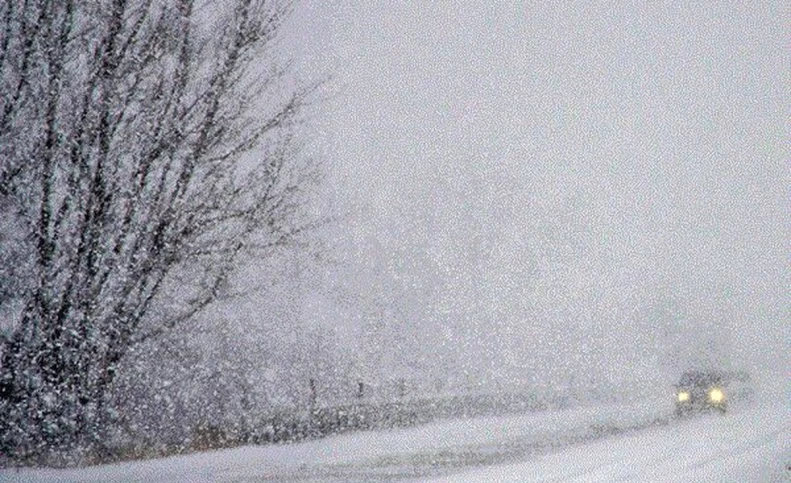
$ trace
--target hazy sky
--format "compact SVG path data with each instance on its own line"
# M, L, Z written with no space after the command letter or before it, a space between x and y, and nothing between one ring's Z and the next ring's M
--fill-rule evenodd
M297 8L287 42L306 76L334 75L326 89L333 97L317 109L312 149L331 163L337 198L357 208L357 214L337 237L356 268L360 291L369 291L385 305L400 304L401 315L389 316L394 332L418 334L454 354L487 377L527 368L594 367L606 373L626 364L641 374L665 363L660 351L694 334L714 334L740 364L748 360L789 364L789 149L791 109L790 10L785 2L721 2L604 6L588 2L400 2L306 1ZM370 282L383 273L396 280L398 292ZM676 306L675 319L658 328L658 311Z

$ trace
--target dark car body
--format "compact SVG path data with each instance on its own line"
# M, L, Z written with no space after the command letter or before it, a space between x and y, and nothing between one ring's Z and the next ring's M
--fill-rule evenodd
M723 413L727 411L729 396L728 384L731 379L727 373L719 371L693 370L683 373L678 383L675 387L675 402L676 414L680 416L692 413L708 411L718 411Z

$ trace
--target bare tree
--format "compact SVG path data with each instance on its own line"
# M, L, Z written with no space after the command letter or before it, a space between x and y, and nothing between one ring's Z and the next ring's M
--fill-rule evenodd
M97 436L106 392L125 353L193 318L222 294L229 276L243 255L286 243L313 223L299 210L317 176L316 166L294 154L293 129L310 89L289 88L272 47L290 6L262 0L22 0L0 3L0 204L7 236L0 236L0 252L23 253L15 273L17 290L0 301L0 305L13 299L22 306L2 347L0 374L0 452L20 460L48 449L65 449L90 443Z

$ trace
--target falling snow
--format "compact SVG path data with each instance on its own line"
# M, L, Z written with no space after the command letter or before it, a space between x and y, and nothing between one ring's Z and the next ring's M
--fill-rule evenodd
M781 2L611 6L538 2L303 2L282 8L255 0L181 2L76 2L72 18L67 3L47 1L0 5L0 467L0 479L27 481L283 481L698 481L721 475L740 481L787 481L791 476L789 242L789 123L791 116L787 9ZM674 411L682 374L692 369L727 374L725 413Z

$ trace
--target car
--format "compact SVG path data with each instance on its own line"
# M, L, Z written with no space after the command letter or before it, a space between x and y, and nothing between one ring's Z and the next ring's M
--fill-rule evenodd
M712 411L723 413L727 412L729 397L728 384L731 378L726 372L714 370L690 370L683 373L675 387L675 411L677 416L683 416L688 414Z

